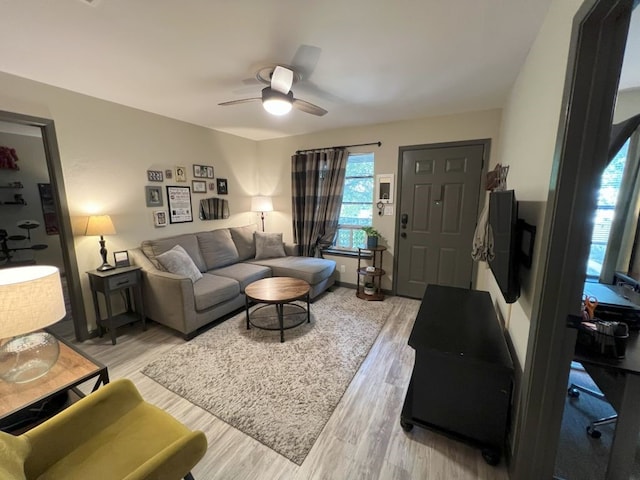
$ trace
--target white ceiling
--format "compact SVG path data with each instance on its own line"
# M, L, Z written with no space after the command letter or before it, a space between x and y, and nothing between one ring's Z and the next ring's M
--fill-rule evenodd
M3 27L0 31L0 70L41 82L181 120L257 140L343 127L378 123L489 108L501 107L545 16L550 0L117 0L0 0ZM292 88L296 97L319 105L330 112L321 118L295 110L286 117L274 117L264 112L259 103L222 107L219 102L259 96L262 85L250 81L259 67L269 64L298 64L300 57L310 73ZM622 80L627 86L640 85L640 72L633 81Z

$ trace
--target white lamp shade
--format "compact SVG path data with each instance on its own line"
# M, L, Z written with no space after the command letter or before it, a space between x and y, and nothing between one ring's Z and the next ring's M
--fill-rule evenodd
M41 329L62 319L66 313L65 305L61 282L58 268L51 266L28 266L14 268L0 269L0 338L7 338Z
M251 206L251 211L258 212L268 212L273 211L273 206L271 197L265 196L258 196L252 197Z
M95 216L90 216L88 220L86 228L85 235L90 236L108 235L112 235L116 234L116 231L112 221L109 215L99 215Z

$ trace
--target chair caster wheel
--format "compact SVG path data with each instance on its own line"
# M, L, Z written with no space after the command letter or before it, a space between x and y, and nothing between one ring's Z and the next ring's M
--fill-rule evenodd
M487 464L494 466L498 464L500 460L500 453L492 449L483 449L481 453L482 453L482 456Z
M413 429L414 425L401 419L400 422L400 424L402 428L405 432L409 432Z
M601 436L602 435L600 431L595 429L590 426L588 426L586 430L588 435L595 439L599 439Z

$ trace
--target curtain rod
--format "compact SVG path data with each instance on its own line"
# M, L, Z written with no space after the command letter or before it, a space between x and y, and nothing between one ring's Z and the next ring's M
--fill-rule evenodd
M358 144L347 145L328 147L316 148L312 149L302 150L297 150L296 153L297 154L323 150L330 149L336 149L354 147L374 145L376 145L379 147L383 144L379 141L377 142L366 143Z

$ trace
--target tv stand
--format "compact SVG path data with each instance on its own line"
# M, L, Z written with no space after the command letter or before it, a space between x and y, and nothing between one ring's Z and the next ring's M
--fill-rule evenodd
M481 447L484 460L491 465L498 464L504 448L513 381L513 364L501 326L498 321L490 295L486 292L430 284L426 290L408 342L415 351L415 363L400 419L400 424L405 431L411 431L414 425L428 428Z

